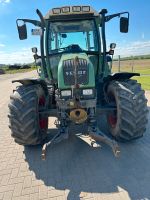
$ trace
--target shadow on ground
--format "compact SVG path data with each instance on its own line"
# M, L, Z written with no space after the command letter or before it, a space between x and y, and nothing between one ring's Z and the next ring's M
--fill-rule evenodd
M112 151L108 146L102 145L102 149L94 149L90 147L79 139L72 135L67 141L64 141L54 146L49 147L47 153L47 157L46 161L41 161L41 147L25 148L25 156L30 168L35 174L37 179L40 179L44 181L45 185L55 187L56 189L63 190L67 189L70 191L68 195L68 200L78 200L81 198L79 196L81 192L94 193L110 193L118 191L118 186L122 188L127 191L130 198L133 199L139 199L150 198L150 146L149 142L150 138L149 132L150 126L149 124L146 135L142 138L134 142L127 144L120 144L121 148L121 157L118 159L114 157ZM102 129L106 129L103 122ZM53 134L54 132L57 130L53 130Z

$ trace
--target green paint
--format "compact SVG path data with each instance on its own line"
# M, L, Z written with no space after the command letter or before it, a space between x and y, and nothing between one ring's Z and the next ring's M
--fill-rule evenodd
M64 89L71 88L71 86L66 86L64 82L63 71L63 61L66 60L71 59L75 59L76 56L78 56L78 58L86 59L88 64L89 72L89 81L87 85L80 85L80 88L86 88L95 87L95 81L94 68L92 64L88 58L88 56L84 53L78 53L80 54L74 53L74 54L72 53L70 54L63 54L59 63L58 68L58 88L60 89Z
M49 60L48 49L48 21L46 21L46 27L45 40L45 45L46 59L46 69L48 74L48 78L51 79L52 79L51 74L51 69Z

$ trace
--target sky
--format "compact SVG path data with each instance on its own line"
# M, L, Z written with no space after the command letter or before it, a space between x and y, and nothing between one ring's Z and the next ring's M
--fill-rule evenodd
M148 0L142 1L144 0L85 0L41 0L0 0L0 64L26 63L30 63L33 62L33 58L31 48L35 46L39 46L39 36L31 36L30 31L27 32L29 36L27 40L21 41L19 40L16 25L16 18L24 18L39 19L35 11L37 8L40 9L44 16L52 7L59 7L69 5L81 5L81 1L83 5L89 5L98 11L105 7L108 11L108 14L112 14L118 12L129 11L130 17L129 32L125 34L119 32L119 20L116 18L106 24L106 30L107 46L109 49L109 44L113 42L117 44L115 51L115 55L127 56L142 55L150 54L150 1ZM28 26L28 30L35 27Z

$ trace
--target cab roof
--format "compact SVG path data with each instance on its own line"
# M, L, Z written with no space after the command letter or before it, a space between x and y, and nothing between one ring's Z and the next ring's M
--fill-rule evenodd
M60 19L64 19L68 18L68 16L72 18L78 18L87 17L85 18L92 17L99 17L99 13L92 8L91 6L83 5L79 5L75 6L65 6L61 7L53 8L46 14L45 19L53 19L51 20Z

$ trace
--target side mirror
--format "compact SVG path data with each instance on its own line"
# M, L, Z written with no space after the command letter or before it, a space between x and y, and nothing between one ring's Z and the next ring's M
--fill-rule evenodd
M110 45L110 49L115 49L116 47L116 43L111 43Z
M15 23L17 23L17 27L19 35L19 39L22 40L27 39L27 32L26 23L25 25L24 21L20 20L16 20L18 21ZM20 25L19 24L20 22L24 23Z
M34 47L31 49L33 51L31 52L37 54L38 50L37 47Z
M109 50L109 55L113 55L112 56L114 55L114 50L112 49Z
M129 23L129 18L123 17L121 17L120 20L120 32L125 33L129 32L128 31Z

